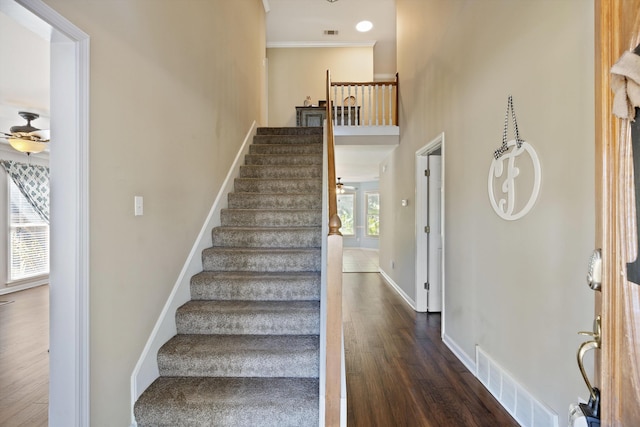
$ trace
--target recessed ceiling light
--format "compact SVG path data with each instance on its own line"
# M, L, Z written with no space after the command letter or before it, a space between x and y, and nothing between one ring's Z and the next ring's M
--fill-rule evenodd
M366 32L370 31L373 27L373 26L372 22L368 21L365 20L360 22L356 25L356 29L360 32Z

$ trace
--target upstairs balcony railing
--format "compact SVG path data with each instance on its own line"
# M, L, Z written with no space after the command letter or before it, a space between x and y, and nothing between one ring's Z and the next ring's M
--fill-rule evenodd
M361 82L331 82L329 94L330 99L329 112L335 126L398 126L398 73L393 81Z

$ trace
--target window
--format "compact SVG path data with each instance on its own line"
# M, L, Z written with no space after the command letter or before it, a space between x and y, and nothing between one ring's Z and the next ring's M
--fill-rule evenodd
M12 179L8 179L9 187L10 210L9 215L10 240L9 255L9 280L14 281L40 275L45 275L49 273L49 225L38 214L20 191Z
M355 233L355 220L354 216L355 196L354 194L337 194L338 215L340 218L342 225L340 230L343 235L348 236L353 236Z
M380 224L379 220L380 202L379 193L366 193L366 232L367 236L374 237L378 237L379 235Z

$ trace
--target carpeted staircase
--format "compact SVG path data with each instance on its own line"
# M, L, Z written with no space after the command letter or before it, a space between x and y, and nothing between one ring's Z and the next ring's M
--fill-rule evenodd
M232 192L228 196L228 208L221 212L221 225L212 231L213 246L203 251L203 271L191 279L191 300L179 308L176 314L177 334L158 351L159 376L137 400L134 411L138 426L317 426L319 422L319 355L322 194L322 128L259 128Z

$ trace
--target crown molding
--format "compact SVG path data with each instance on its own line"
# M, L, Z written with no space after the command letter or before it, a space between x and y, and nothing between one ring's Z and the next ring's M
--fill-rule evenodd
M302 42L296 41L288 41L284 42L267 42L266 47L269 48L321 48L344 47L374 47L377 41L349 42L335 42L313 41Z

